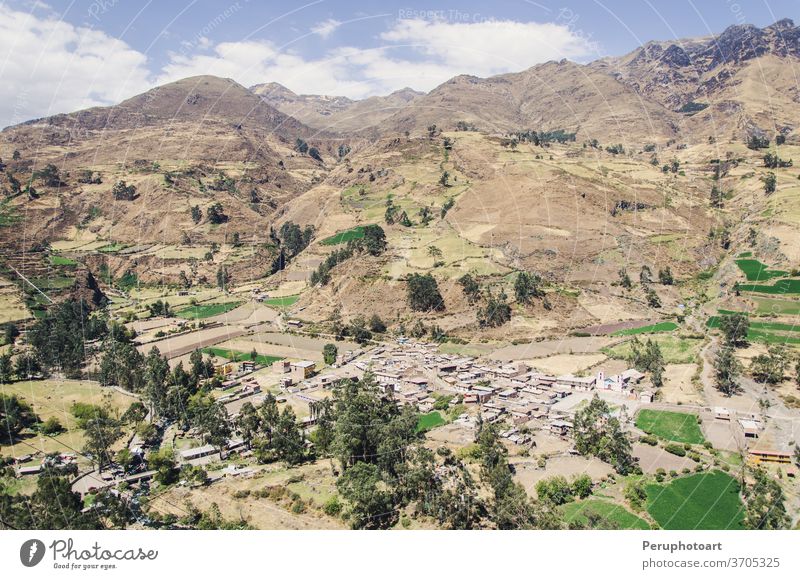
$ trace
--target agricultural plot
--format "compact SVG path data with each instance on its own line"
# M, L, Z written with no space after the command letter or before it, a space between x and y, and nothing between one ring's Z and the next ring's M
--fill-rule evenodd
M322 245L331 246L349 242L349 241L363 238L365 227L360 225L338 233L324 239L320 242Z
M735 262L745 276L748 281L767 281L774 278L778 278L787 276L788 272L780 270L770 270L767 265L755 259L737 259Z
M653 484L647 486L647 511L664 530L734 530L743 528L744 507L739 494L740 488L736 479L721 471L715 471L678 478L665 485Z
M673 322L668 321L637 328L631 328L622 330L612 333L613 336L623 336L645 334L658 333L671 332L677 329L678 325Z
M697 421L698 417L694 414L666 411L643 409L638 414L636 420L636 426L645 432L672 441L693 444L702 444L705 440Z
M287 296L270 298L263 301L264 304L269 306L280 307L289 307L297 302L300 296L298 295L291 295Z
M756 305L756 314L789 315L800 315L800 301L783 300L771 298L754 297L753 300Z
M97 248L97 251L101 253L116 253L124 249L129 245L117 242L113 242L111 243Z
M191 306L175 312L175 316L187 319L201 319L211 317L225 313L238 307L244 302L238 301L230 302L207 304Z
M74 266L78 263L73 259L58 255L50 255L49 260L50 264L56 266Z
M424 432L445 424L446 422L439 412L433 411L419 416L417 426L416 428L417 432Z
M683 364L695 362L700 350L702 340L693 338L684 338L675 336L668 334L657 334L648 338L658 344L661 350L666 364ZM617 345L600 349L610 357L617 359L628 359L631 353L631 341L626 341Z
M648 522L632 513L623 507L610 501L598 499L589 499L567 503L562 508L565 522L569 524L575 522L586 524L590 513L596 513L612 523L613 529L626 530L647 530L651 528Z
M770 343L800 344L800 324L773 322L754 321L750 320L747 338L752 341L758 341ZM709 329L715 329L719 328L720 320L720 316L710 316L706 324ZM721 310L720 313L734 313Z
M254 359L249 352L244 352L235 350L231 350L217 347L202 348L201 352L217 357L226 359L233 362L252 361L259 365L268 366L274 362L283 359L282 357L257 354Z
M740 284L738 287L740 291L760 293L775 295L800 294L800 279L781 279L770 285L748 284Z

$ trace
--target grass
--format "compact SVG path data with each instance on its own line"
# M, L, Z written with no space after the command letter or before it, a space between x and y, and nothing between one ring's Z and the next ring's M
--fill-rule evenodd
M672 441L693 444L702 444L705 440L697 421L697 416L694 414L644 409L638 413L636 420L636 426L645 432Z
M623 336L654 333L670 332L677 329L678 325L673 322L666 321L668 322L660 322L656 324L635 328L631 328L617 331L612 334L614 336Z
M739 484L736 479L721 471L714 471L678 478L665 485L651 484L646 487L647 497L647 511L662 528L669 530L725 530L742 529L744 509L739 493Z
M751 321L748 328L747 338L752 341L758 341L769 343L800 344L800 324L794 324L775 322ZM713 329L719 328L720 316L710 316L706 324L708 328Z
M176 316L186 319L199 319L206 318L222 314L232 310L240 306L244 302L240 301L207 304L188 307L175 312Z
M744 251L746 252L742 252L736 257L743 258L747 258L752 257L752 252L750 251Z
M57 255L50 255L49 258L50 264L56 266L74 266L78 263L73 259Z
M683 338L668 334L657 334L647 338L657 343L662 352L666 364L683 364L695 362L699 353L702 340L693 338ZM602 348L601 351L610 357L617 359L628 359L631 353L631 340L610 347Z
M113 242L98 248L97 251L103 253L115 253L120 251L129 245L117 242Z
M338 233L324 239L320 242L322 245L331 246L349 242L349 241L363 238L365 226L360 225Z
M761 314L790 315L800 315L800 301L793 301L762 297L754 297L753 299L757 306L756 313Z
M422 432L430 430L447 423L437 410L429 413L420 415L418 419L417 427L416 428L417 432Z
M565 523L570 523L574 521L587 524L587 512L594 512L600 515L616 524L618 529L625 530L647 530L651 528L648 522L635 515L623 507L610 501L595 499L589 499L581 501L573 502L568 503L562 507Z
M800 279L781 279L771 285L745 284L740 284L738 287L740 291L760 293L775 295L794 294L800 294Z
M292 305L297 302L300 296L298 295L289 295L291 296L278 297L266 299L263 303L267 305L279 307L288 307Z
M767 265L755 259L736 259L735 262L745 276L748 281L767 281L773 278L785 277L789 273L781 270L769 270Z
M230 360L235 362L248 361L252 360L250 353L234 350L229 350L221 348L211 347L201 349L203 353ZM281 357L258 354L254 360L257 364L266 366L270 365L274 362L283 359Z

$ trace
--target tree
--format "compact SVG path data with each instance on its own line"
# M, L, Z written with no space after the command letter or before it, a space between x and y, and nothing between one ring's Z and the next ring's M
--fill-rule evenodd
M484 307L479 309L477 316L479 325L483 327L498 327L511 320L511 308L507 301L507 297L502 290L499 295L495 295L487 291L487 298Z
M319 151L316 147L310 147L308 150L308 155L312 158L316 160L321 163L323 160L321 155Z
M229 218L224 212L224 209L221 203L217 202L208 207L206 211L207 218L210 224L221 224L227 222Z
M366 327L366 321L363 316L356 316L350 323L349 333L358 344L365 344L372 339L372 334Z
M349 518L351 525L354 529L384 529L390 527L396 522L397 516L393 494L390 487L382 481L380 471L377 465L363 462L359 462L342 474L337 481L337 489L342 497L349 502Z
M363 231L364 236L358 241L357 246L371 255L376 256L381 255L386 249L387 245L385 233L382 227L376 224L372 224L364 226Z
M737 393L740 389L738 379L741 373L741 364L735 356L733 348L729 346L722 346L718 351L714 361L715 377L715 388L727 396L731 396Z
M659 282L663 285L673 285L674 281L673 275L669 266L668 265L664 268L659 270L658 276L659 278Z
M663 374L665 369L664 360L660 347L657 343L648 338L647 342L644 345L636 336L631 342L631 353L629 357L629 361L635 368L641 372L649 372L651 375L651 381L655 387L661 387L663 384Z
M173 452L171 448L166 447L157 451L150 453L147 458L148 468L156 471L155 480L161 484L166 486L177 482L179 473L175 461Z
M381 318L377 314L373 314L369 321L369 328L371 332L378 333L382 333L386 332L387 327Z
M231 435L231 428L227 412L222 405L217 402L209 395L205 394L201 391L191 397L188 408L191 424L202 433L204 441L216 448L220 454L220 459Z
M557 475L537 481L536 487L537 495L540 501L547 501L556 506L560 506L575 499L572 487L565 477L561 475Z
M67 377L78 377L86 355L86 343L104 336L107 330L105 322L97 316L91 316L86 301L69 299L49 308L44 317L38 319L29 330L27 338L32 347L37 358L45 370L60 368Z
M618 419L611 416L611 410L607 403L595 395L589 404L575 413L573 424L573 432L576 449L580 454L594 456L613 465L618 474L627 475L637 470L636 461L631 452L631 444L629 438L622 430Z
M331 343L327 343L323 348L323 355L325 364L331 365L335 363L337 359L338 353L338 349L336 345Z
M643 265L640 271L640 283L644 286L650 284L652 281L652 273L648 265Z
M632 289L632 283L626 269L623 268L618 271L619 279L620 279L619 283L623 288L628 289Z
M0 384L9 383L11 382L14 373L11 355L10 353L4 353L0 355Z
M58 168L52 164L47 164L44 168L33 173L33 178L39 179L44 186L51 187L59 187L64 184L60 177Z
M516 300L522 304L530 304L531 298L538 297L542 297L544 293L540 286L541 284L541 278L537 274L520 271L516 278L514 287Z
M444 187L449 187L449 176L450 178L449 172L445 170L441 175L439 179L439 184L443 186Z
M273 433L273 447L278 458L282 460L289 465L295 465L301 463L305 458L305 440L302 430L297 422L295 414L290 406L286 406L281 414L277 423L277 427Z
M131 201L136 198L136 187L133 185L127 185L125 181L121 180L116 182L112 189L112 194L116 200L122 200Z
M306 154L308 151L308 144L302 139L298 137L296 140L295 146L295 150L296 150L302 154Z
M770 476L768 472L761 467L751 470L754 480L753 485L748 485L744 492L746 500L746 508L744 520L744 525L747 529L756 530L774 530L787 529L791 518L787 515L783 490L780 484Z
M407 292L408 302L411 308L416 311L441 311L445 309L445 305L436 281L431 274L417 274L415 273L408 276L407 281Z
M458 282L462 287L463 292L467 298L468 303L471 305L475 304L478 300L480 296L480 286L470 273L462 275L458 280Z
M759 382L773 385L783 381L785 373L789 369L790 361L789 353L785 345L777 344L769 347L767 354L761 354L756 356L752 359L750 369L754 379Z
M654 308L661 308L662 304L656 292L650 287L645 288L645 297L647 301L649 307Z
M119 419L112 415L110 404L107 400L103 407L84 423L83 428L85 439L83 450L91 456L99 471L112 460L111 448L122 435Z
M248 449L252 447L252 443L254 439L260 431L262 426L261 417L254 405L250 402L246 402L240 410L236 423L237 428L243 439L247 445Z
M572 492L579 498L584 499L592 494L593 483L591 477L587 474L584 473L577 476L572 482Z
M31 427L39 421L37 416L29 405L15 395L8 395L0 392L0 440L12 441L23 429Z
M765 194L769 195L775 192L777 183L777 179L775 173L769 171L762 179L764 186L764 190Z
M197 205L191 207L191 216L194 223L197 224L201 221L202 217L202 212L199 206Z
M749 318L746 314L738 313L734 313L719 316L719 328L723 335L726 345L732 347L736 347L745 343L749 329Z

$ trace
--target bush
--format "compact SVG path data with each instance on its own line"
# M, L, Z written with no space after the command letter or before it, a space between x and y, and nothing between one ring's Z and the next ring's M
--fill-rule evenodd
M342 505L337 496L332 496L325 502L322 508L323 512L327 515L333 517L337 516L341 513L342 509Z
M43 423L40 430L44 434L48 436L53 436L59 434L65 430L63 426L58 419L54 417L50 417Z
M640 437L639 442L652 446L656 446L658 444L658 440L655 436L649 435L645 435L645 436Z
M686 451L683 446L676 444L672 443L665 446L664 449L668 452L677 456L683 457L686 456Z

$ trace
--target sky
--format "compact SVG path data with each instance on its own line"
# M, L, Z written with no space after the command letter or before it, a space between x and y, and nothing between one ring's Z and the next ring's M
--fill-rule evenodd
M800 22L800 2L793 0L498 0L421 1L303 0L278 2L259 0L0 0L0 127L31 119L101 105L110 105L164 83L199 74L229 77L246 86L276 81L298 93L340 95L358 99L408 87L426 92L459 73L486 76L523 70L538 63L565 58L584 63L606 56L625 54L649 40L667 40L718 34L730 25L749 23L762 27L787 17Z

